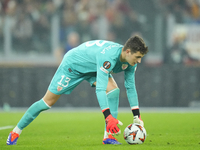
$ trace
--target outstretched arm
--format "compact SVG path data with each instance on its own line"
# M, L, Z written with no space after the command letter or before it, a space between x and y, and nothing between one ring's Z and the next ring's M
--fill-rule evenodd
M127 91L127 95L130 106L134 117L134 121L132 122L137 123L138 123L142 125L143 127L144 125L144 124L142 120L141 119L139 107L138 97L135 84L135 73L137 65L133 67L127 69L129 70L125 71L125 86Z
M104 58L100 57L102 58L97 58L97 76L96 89L96 93L99 104L102 111L104 115L106 123L106 130L109 134L109 132L112 134L118 134L120 133L120 129L118 128L117 124L122 125L122 122L121 122L113 117L110 112L110 109L108 103L108 99L106 93L106 91L108 83L109 73L112 69L111 66L111 62L103 59L106 59Z

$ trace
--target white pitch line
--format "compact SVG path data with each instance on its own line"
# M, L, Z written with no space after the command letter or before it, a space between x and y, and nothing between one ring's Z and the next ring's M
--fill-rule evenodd
M11 126L6 126L0 127L0 130L3 130L13 128L15 126L9 125Z

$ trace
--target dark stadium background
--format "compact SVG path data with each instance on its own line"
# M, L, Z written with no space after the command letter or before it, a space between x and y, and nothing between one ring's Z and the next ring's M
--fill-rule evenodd
M73 47L83 42L96 39L111 40L123 44L130 36L138 34L143 37L149 48L149 52L138 66L136 73L136 87L138 92L140 107L200 107L200 52L198 49L200 41L200 1L174 0L72 0L2 0L0 3L0 108L20 107L28 107L34 102L42 98L45 93L52 78L64 54ZM69 95L62 95L54 107L98 107L98 104L95 93L95 89L90 87L88 83L84 81ZM117 75L113 75L121 90L120 95L120 107L129 107L124 86L123 72Z

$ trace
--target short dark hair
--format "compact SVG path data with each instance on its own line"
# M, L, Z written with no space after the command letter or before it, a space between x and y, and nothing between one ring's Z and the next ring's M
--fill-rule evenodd
M148 52L148 48L145 43L143 39L140 37L136 35L137 36L134 36L128 39L124 46L124 49L122 50L127 51L125 50L130 49L131 51L131 53L136 53L138 51L142 54L144 55L145 54Z

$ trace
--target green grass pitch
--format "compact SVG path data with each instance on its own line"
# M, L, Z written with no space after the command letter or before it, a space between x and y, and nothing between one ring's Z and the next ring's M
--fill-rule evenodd
M7 137L11 129L0 130L0 150L12 150L10 149L19 150L25 149L28 150L103 150L107 149L112 150L172 150L200 150L200 113L148 113L146 112L141 114L147 131L147 137L144 143L140 145L129 145L125 142L123 138L123 134L117 135L117 139L123 144L121 145L103 145L102 143L104 128L104 120L102 112L46 112L42 112L28 127L26 127L23 131L16 145L12 146L7 146L6 143ZM16 125L20 118L22 117L23 113L18 112L16 113L10 113L0 112L0 127L5 126L12 125ZM118 119L124 123L124 125L120 127L123 133L123 131L128 124L132 123L132 113L120 112L119 113Z

